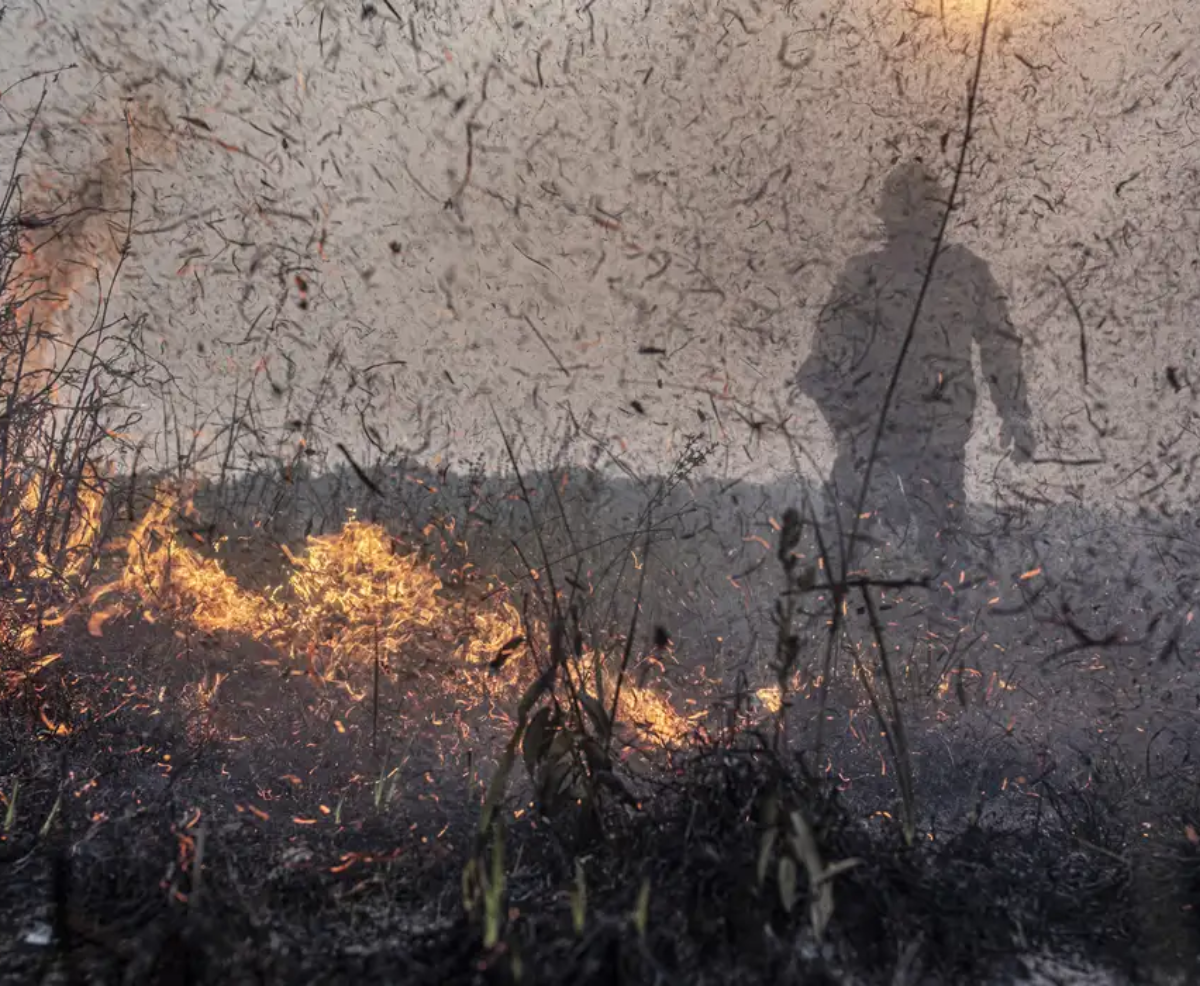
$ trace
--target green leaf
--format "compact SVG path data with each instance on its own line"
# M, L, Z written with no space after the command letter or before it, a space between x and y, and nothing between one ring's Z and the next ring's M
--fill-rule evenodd
M771 855L777 836L777 829L772 828L763 833L760 843L756 876L758 888L761 890L765 883Z
M830 881L839 875L852 869L862 864L863 860L859 858L849 858L832 864L826 868L821 877L821 883Z
M461 890L464 909L470 916L474 914L479 902L478 871L478 859L470 858L463 869L461 880Z
M651 886L649 878L645 877L641 883L633 915L634 925L640 938L644 940L648 922L648 914Z
M489 784L482 809L479 829L481 833L486 832L503 798L509 776L510 776L515 756L514 746L510 743L506 748L496 771Z
M834 908L832 883L826 882L813 892L810 904L810 919L815 937L819 940L823 938L829 922L833 918Z
M576 935L581 936L583 932L586 918L587 898L586 877L584 868L581 860L575 859L575 883L570 896L573 929Z
M14 780L14 784L12 793L9 799L4 822L4 831L7 833L11 831L15 823L16 815L16 809L20 786L19 780Z
M793 854L806 868L810 883L815 884L819 881L824 871L824 865L812 829L804 815L799 809L790 813L791 829L789 840Z
M555 728L552 721L553 711L551 707L547 706L539 710L530 722L522 740L522 752L525 764L531 777L535 774L537 765L544 755L554 736Z
M785 856L779 860L778 873L778 879L780 898L781 903L785 911L790 914L794 907L797 896L797 873L795 861L789 856Z
M611 730L611 722L607 712L597 698L585 692L580 692L580 700L583 708L599 733L602 739L607 739Z
M39 838L44 838L48 835L59 812L62 800L62 795L60 791L54 802L50 811L39 831Z
M484 947L490 950L498 944L503 926L505 889L504 839L500 821L496 820L493 827L493 840L490 873L484 893L485 916Z

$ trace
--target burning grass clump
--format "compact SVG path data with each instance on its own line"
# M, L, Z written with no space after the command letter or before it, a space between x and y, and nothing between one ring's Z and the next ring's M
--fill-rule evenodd
M165 486L159 490L140 522L126 539L124 568L116 580L93 591L88 601L93 605L112 592L123 591L140 598L152 614L177 616L186 620L202 632L228 631L250 633L272 626L277 620L277 609L271 599L245 592L235 580L227 574L219 561L179 544L178 522L180 518L194 516L194 509L190 499L180 490Z
M182 528L199 520L189 490L170 484L159 487L143 517L124 540L124 564L117 578L89 594L92 632L102 633L104 623L137 602L147 620L169 619L200 633L234 635L262 642L288 658L293 671L348 688L356 698L365 698L364 674L378 670L390 675L436 674L440 684L477 702L485 692L515 698L516 688L534 678L536 641L547 636L542 620L519 611L503 589L492 584L486 600L473 599L460 589L449 589L432 566L378 524L359 521L353 512L337 533L309 537L297 552L280 545L290 568L284 581L263 591L247 589L228 573L222 559L222 539L207 554L187 544ZM680 743L695 723L676 712L666 695L604 671L616 662L581 642L572 671L580 688L593 690L605 705L616 707L618 721L628 722L641 742L657 746ZM430 666L431 655L449 656L451 662ZM118 600L100 609L102 601L113 594Z
M393 541L380 526L359 522L352 514L340 532L332 537L310 539L303 555L288 557L295 569L287 586L301 620L314 612L322 615L308 633L314 637L326 632L329 624L343 624L346 629L338 641L347 653L362 653L369 649L371 631L377 628L389 637L407 630L428 630L436 626L444 613L439 595L443 585L430 566L420 564L410 555L399 554Z
M485 601L473 600L461 591L448 589L433 567L378 524L361 522L353 513L338 533L310 537L296 553L280 546L291 568L283 582L265 591L248 590L226 571L218 541L210 555L188 545L180 527L198 518L188 490L169 485L160 487L142 518L124 541L124 566L116 579L90 593L92 631L102 633L104 624L136 600L149 620L170 619L201 633L235 635L265 643L290 660L293 671L350 688L353 695L365 698L365 674L378 668L387 675L438 671L440 684L476 701L488 690L513 697L514 689L534 676L527 640L546 634L540 620L522 615L503 591L493 591ZM642 741L659 746L682 741L693 724L677 713L666 696L627 680L617 696L616 675L609 676L600 693L606 704L618 703L618 718L629 722ZM612 661L587 647L575 665L581 682ZM429 668L429 656L448 655L451 663ZM117 594L117 601L100 609L103 599Z
M225 570L218 541L213 556L181 543L181 519L197 516L188 491L166 485L158 490L147 512L125 540L125 562L119 577L90 594L92 606L114 592L137 599L152 619L169 618L185 622L200 632L236 634L268 643L323 675L366 666L378 659L389 669L401 661L406 647L419 635L450 640L464 625L472 631L455 652L466 670L520 631L517 614L505 601L467 613L461 600L449 598L431 565L409 552L379 525L360 522L352 514L339 533L309 537L303 550L295 554L283 547L291 569L285 581L263 592L246 589ZM125 608L119 601L109 613Z

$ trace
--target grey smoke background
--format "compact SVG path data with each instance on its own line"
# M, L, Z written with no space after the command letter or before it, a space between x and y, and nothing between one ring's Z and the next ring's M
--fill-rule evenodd
M893 161L919 153L947 178L962 134L964 105L984 4L979 0L850 0L785 4L588 3L256 3L224 6L173 1L154 5L8 4L2 25L0 103L8 152L47 81L44 130L22 172L78 178L124 138L124 101L161 137L138 164L134 245L114 309L148 316L149 340L209 429L228 417L258 365L258 422L288 456L298 437L286 424L316 409L307 441L324 454L339 440L369 461L368 425L383 447L423 448L423 459L501 463L491 405L548 453L571 416L639 473L660 472L693 432L722 442L714 472L768 482L797 470L814 479L832 463L828 428L789 382L807 352L816 315L844 261L878 238L875 195ZM998 421L982 399L970 451L969 496L983 504L1023 497L1120 509L1185 503L1196 445L1196 326L1200 314L1195 93L1200 10L1183 1L997 0L974 146L952 235L990 263L1022 335L1041 458L1062 460L1013 467L992 448ZM747 423L785 417L814 460L794 463L779 435ZM148 400L143 429L163 459L161 406ZM60 68L60 73L16 84L25 74ZM84 289L70 317L88 310Z

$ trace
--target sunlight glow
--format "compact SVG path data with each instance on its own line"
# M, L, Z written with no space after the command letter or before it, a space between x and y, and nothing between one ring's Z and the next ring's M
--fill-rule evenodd
M960 29L979 30L988 12L989 0L920 0L912 6L923 16L937 18L949 29ZM1014 5L1003 0L991 0L991 10L992 26L996 26L1002 13L1011 13Z

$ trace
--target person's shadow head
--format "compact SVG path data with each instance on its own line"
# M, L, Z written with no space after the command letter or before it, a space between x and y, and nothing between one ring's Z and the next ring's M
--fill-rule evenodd
M949 197L931 170L917 157L894 167L885 180L878 205L878 215L882 221L889 240L932 240L937 236L948 202Z

